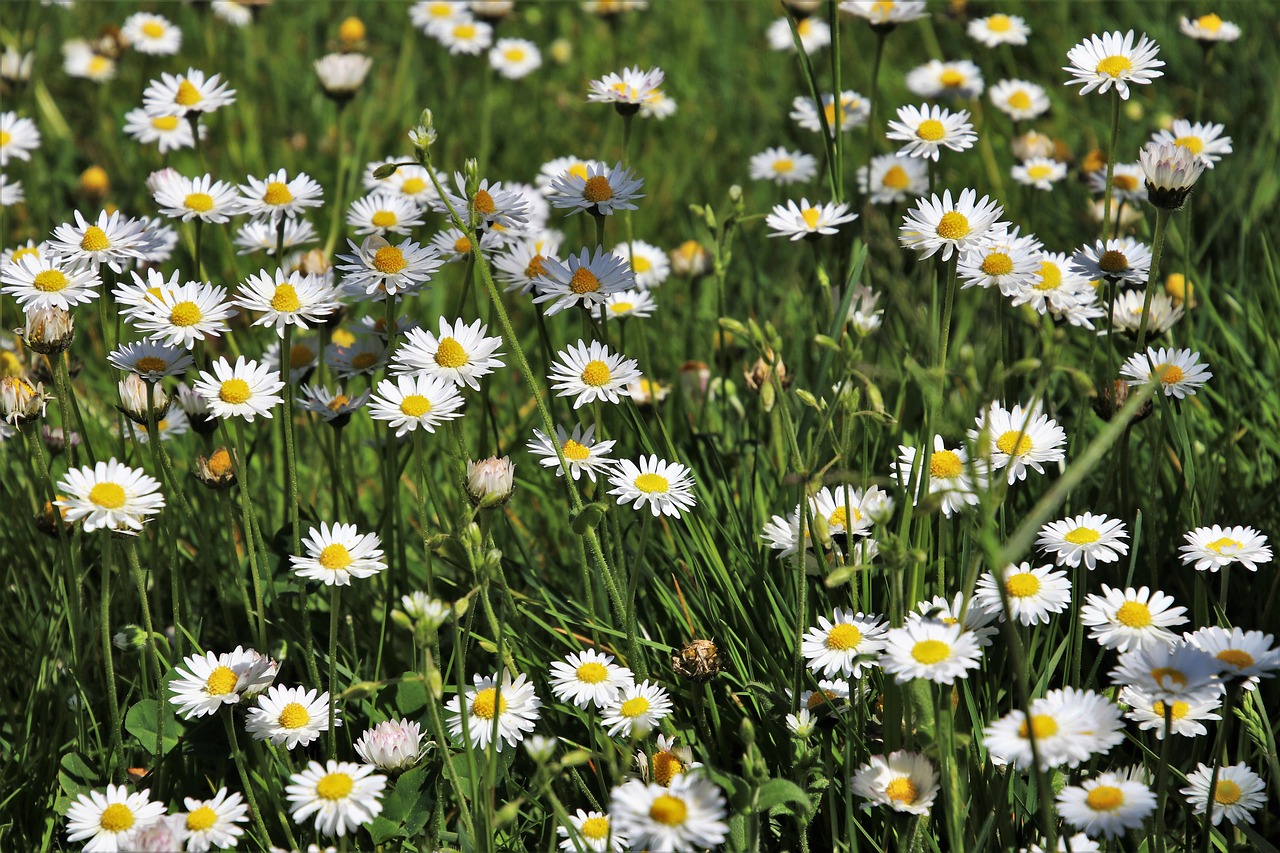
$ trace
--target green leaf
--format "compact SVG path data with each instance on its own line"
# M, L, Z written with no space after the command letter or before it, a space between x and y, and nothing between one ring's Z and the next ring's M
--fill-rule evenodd
M403 836L404 834L399 824L380 814L367 828L374 844L379 845L386 843L390 839Z
M425 707L428 701L428 695L425 683L417 672L406 672L396 686L395 695L395 703L400 714L407 717L415 715Z
M158 713L164 713L164 730L160 754L166 754L178 744L182 727L167 704L162 709L158 700L142 700L132 706L125 716L124 727L126 731L135 737L143 748L153 755L156 755Z
M429 821L434 804L433 792L434 787L426 784L429 772L425 764L420 764L404 773L397 781L395 788L395 797L399 802L404 814L404 831L411 837L418 835Z
M807 793L797 785L789 780L780 778L774 778L765 783L758 789L755 803L757 811L765 811L776 806L791 803L802 805L802 810L807 812L811 805Z

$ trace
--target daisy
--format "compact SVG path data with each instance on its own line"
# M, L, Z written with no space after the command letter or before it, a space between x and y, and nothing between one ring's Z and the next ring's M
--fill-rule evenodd
M194 137L190 123L177 116L152 116L143 109L135 109L126 113L124 131L129 137L142 144L157 144L160 153L164 154L168 152L193 147ZM205 126L201 125L198 130L203 139L206 130Z
M193 365L193 359L189 352L182 348L147 340L120 346L108 355L108 362L119 370L131 372L148 382L155 382L162 378L170 376L180 376Z
M1016 710L988 725L983 734L983 743L996 765L1011 765L1024 770L1034 766L1031 742L1033 736L1042 771L1064 765L1075 767L1097 754L1108 752L1125 739L1119 709L1107 699L1094 692L1067 688L1049 691L1046 696L1032 701L1030 723L1022 710Z
M348 239L352 254L338 255L337 270L341 273L344 287L349 293L379 297L410 293L422 287L443 264L435 250L407 238L396 247L376 235L370 235L359 245Z
M243 195L241 212L259 219L268 220L274 224L282 217L294 218L310 207L320 207L323 203L321 185L304 173L299 173L290 180L285 170L281 169L262 180L249 176L246 184L240 185L239 189Z
M215 74L207 78L203 71L189 68L185 75L172 75L162 72L161 79L151 81L143 93L144 107L151 116L163 116L168 115L184 117L194 113L210 113L235 102L236 90L228 89L226 83L221 82L220 75Z
M781 147L773 147L751 157L749 163L749 175L752 180L771 181L780 186L809 181L817 174L818 168L816 157L797 151L793 152Z
M146 789L130 793L125 786L108 785L105 792L93 791L79 795L66 812L68 841L72 843L86 842L83 849L89 853L114 853L131 849L130 835L153 825L162 819L167 811L164 803L149 801L150 793Z
M976 418L977 429L968 431L969 439L978 445L985 434L988 447L981 455L989 458L992 469L1008 468L1007 480L1011 486L1016 480L1025 480L1028 466L1041 474L1045 473L1042 463L1060 463L1066 458L1062 447L1066 442L1065 432L1054 420L1043 414L1034 414L1035 404L1025 409L1019 404L1007 411L1000 403L992 403L988 410Z
M899 240L903 245L916 251L922 260L940 252L943 260L950 260L954 253L966 251L982 244L996 228L1005 224L997 222L1004 209L985 195L979 202L975 189L964 189L953 205L951 190L946 190L941 198L934 193L929 199L923 199L904 217Z
M1147 84L1164 74L1158 69L1166 63L1155 58L1159 50L1158 45L1143 34L1135 46L1134 34L1131 30L1126 33L1112 32L1100 36L1094 35L1069 50L1067 55L1070 65L1061 69L1071 74L1073 79L1066 82L1067 86L1082 85L1080 95L1086 95L1095 90L1104 95L1113 85L1123 100L1129 97L1129 84Z
M946 518L970 506L976 506L980 500L976 490L986 487L985 477L980 470L973 469L965 448L961 445L954 449L948 449L942 436L935 434L933 442L934 448L929 458L928 493L941 495L941 509ZM893 473L902 488L907 489L911 483L916 466L917 448L899 444L899 456L898 463ZM915 505L917 495L914 489L911 497Z
M981 72L977 65L967 60L943 62L935 59L908 72L906 76L906 86L913 94L926 99L953 98L961 99L978 97L983 93L984 83Z
M860 336L866 337L880 328L883 322L884 309L877 307L881 294L864 285L859 285L854 288L854 292L850 302L848 313L848 321L854 328Z
M1058 835L1057 847L1052 848L1060 853L1065 853L1069 850L1073 853L1102 853L1102 848L1098 843L1090 839L1083 833L1077 833L1069 837L1062 834ZM1033 844L1028 847L1021 848L1020 853L1050 853L1048 841L1044 840L1038 844Z
M493 739L495 748L500 753L504 744L514 747L532 730L540 715L541 702L523 673L512 680L509 672L503 671L500 689L496 678L486 678L477 674L473 676L474 686L465 692L466 711L462 712L460 699L456 695L446 703L449 733L456 740L460 740L465 728L471 746L485 749Z
M870 103L858 93L851 90L845 90L840 93L838 108L834 93L822 93L821 98L821 112L813 99L805 96L795 96L789 117L801 127L816 133L822 132L824 118L828 134L833 136L838 132L846 132L863 125L869 120Z
M1090 594L1080 612L1081 624L1091 628L1090 637L1106 648L1112 648L1122 652L1150 645L1165 645L1176 640L1176 634L1169 629L1186 623L1186 608L1174 605L1176 599L1159 591L1150 592L1147 587L1118 589L1102 584L1102 596Z
M1187 774L1188 787L1180 789L1193 809L1193 814L1202 816L1206 811L1211 798L1213 802L1211 821L1216 827L1224 818L1234 826L1243 820L1250 824L1254 823L1253 812L1265 807L1267 803L1266 786L1262 779L1244 763L1220 766L1210 797L1210 787L1213 780L1213 768L1200 762L1195 772Z
M450 227L433 235L429 245L445 263L454 263L472 258L473 243L464 231L455 227ZM482 253L490 255L504 245L504 236L497 231L480 232L480 248Z
M593 312L598 319L610 318L619 319L650 317L657 307L649 291L641 289L632 289L609 295L603 305L596 305ZM640 395L633 393L633 399L637 399L638 406Z
M1153 374L1158 375L1165 396L1182 399L1196 395L1197 390L1214 375L1199 360L1200 354L1189 349L1148 348L1146 354L1133 354L1119 370L1129 387L1142 387L1151 380Z
M351 344L333 343L326 348L324 356L326 365L338 379L345 380L360 375L370 376L387 364L390 357L389 350L381 337L373 334L351 335L347 332L347 337L351 339Z
M38 150L41 140L41 136L35 124L31 119L19 117L16 112L8 111L0 113L0 167L4 167L13 159L26 161L30 160L30 152Z
M637 240L618 244L612 250L612 254L630 265L634 278L635 287L645 290L650 290L663 284L669 276L671 268L668 256L661 248L643 241Z
M481 179L475 191L468 196L466 186L467 180L461 172L455 172L454 179L458 194L444 188L444 196L433 203L436 209L451 217L456 216L478 228L490 228L498 226L509 229L517 229L526 224L528 217L528 205L522 195L504 188L501 182L490 183L489 179Z
M1273 648L1273 636L1259 631L1243 631L1237 626L1229 630L1215 626L1209 626L1185 635L1185 639L1193 645L1211 655L1217 660L1222 670L1221 677L1226 680L1244 678L1244 689L1255 690L1261 677L1271 677L1280 666L1280 649Z
M103 210L92 225L77 210L74 214L75 224L65 223L56 227L48 244L49 251L63 256L69 261L86 261L96 269L104 263L119 275L123 273L123 264L135 259L146 260L156 244L148 233L146 220L128 218L118 210L110 214Z
M278 268L273 275L264 269L244 280L233 303L249 311L262 314L254 321L253 326L274 326L277 334L282 337L286 326L293 325L305 330L308 326L323 323L340 305L337 289L321 277L296 271L288 273Z
M534 433L535 438L527 444L530 451L539 457L539 462L543 467L554 468L559 478L565 473L555 448L558 444L568 466L570 476L577 481L584 472L591 481L595 482L597 472L606 473L616 462L607 456L617 442L613 440L594 441L594 425L588 426L584 431L582 425L575 425L571 435L567 435L563 427L556 427L557 441L553 444L547 435L536 429Z
M939 789L939 777L931 762L922 754L900 750L886 755L873 755L855 771L849 782L854 795L868 800L870 805L887 806L896 811L928 816Z
M215 0L209 5L215 17L224 22L237 28L243 28L249 25L253 20L254 9L261 8L257 6L250 6L245 2L237 2L237 0Z
M11 179L0 172L0 208L10 207L22 203L25 199L25 191L21 181Z
M1126 780L1113 773L1102 773L1078 785L1061 788L1056 798L1059 814L1066 823L1075 828L1083 830L1090 837L1102 835L1109 839L1124 835L1128 830L1141 828L1156 806L1156 798L1148 786L1140 782Z
M196 219L203 222L224 223L231 217L243 212L243 201L232 184L216 181L208 174L191 179L167 169L152 182L153 195L160 212L167 216L187 222Z
M58 495L67 495L54 501L54 505L64 508L63 515L68 524L83 520L86 533L102 528L130 536L141 530L148 517L157 514L167 504L158 481L141 470L129 467L113 458L107 461L98 461L95 465L69 469L57 487Z
M393 373L444 377L460 387L464 385L479 390L478 379L493 372L495 368L503 366L498 350L502 343L501 336L486 336L487 327L479 320L466 326L461 319L451 323L441 318L439 336L420 329L409 330L405 343L397 350L391 369Z
M1114 684L1133 687L1153 698L1166 703L1215 697L1224 690L1218 676L1221 669L1220 662L1210 654L1185 641L1137 647L1121 654L1117 666L1109 674Z
M401 163L401 158L389 158L368 164L363 175L363 187L370 194L381 191L411 199L422 208L428 206L438 198L430 173L422 165ZM374 172L381 167L396 163L396 169L388 176L381 178L375 177Z
M957 152L971 148L978 139L969 120L970 113L964 109L954 113L939 106L926 104L920 107L908 105L897 109L897 121L889 121L888 139L906 142L898 152L899 157L915 157L939 160L942 146Z
M607 165L601 161L593 160L588 160L574 156L562 156L549 161L542 165L535 180L535 185L540 192L545 195L550 193L552 185L561 178L569 174L581 178L585 181L593 167L607 170Z
M884 0L843 0L839 5L840 11L865 19L873 30L886 34L900 24L917 20L927 17L928 13L925 0L897 0L897 2L884 2Z
M651 118L661 121L673 115L677 109L677 102L661 89L655 89L642 102L639 114L642 118Z
M583 709L592 704L601 709L614 704L620 690L635 682L631 669L615 664L613 656L589 649L578 653L571 653L562 661L556 661L551 664L552 691L559 700L568 701Z
M0 272L11 263L15 263L28 256L38 258L45 256L49 251L48 243L42 241L38 242L32 238L25 242L12 247L3 249L0 253Z
M661 515L679 517L696 505L693 489L695 484L691 473L687 467L679 463L663 461L654 454L635 462L625 459L619 460L610 472L609 483L614 487L607 494L617 496L618 505L631 504L634 510L641 510L647 503L654 517Z
M491 46L493 39L493 28L490 24L473 19L468 16L445 23L438 23L432 27L428 34L436 38L453 55L479 55Z
M1172 733L1184 737L1195 737L1207 734L1207 727L1200 721L1207 720L1222 720L1221 714L1213 713L1222 706L1217 696L1189 697L1191 701L1181 700L1170 703L1169 712L1169 728ZM1157 739L1164 740L1166 724L1166 707L1164 702L1153 698L1145 692L1132 687L1123 687L1118 696L1118 702L1130 707L1125 716L1138 723L1139 730L1153 731Z
M405 720L390 719L366 730L354 745L356 751L366 763L390 772L404 771L416 764L421 756L423 735L419 723Z
M963 288L977 287L988 288L996 285L1003 295L1012 297L1033 281L1034 277L1039 270L1043 246L1033 235L1019 236L1019 228L1010 230L993 230L986 241L963 252L959 259L957 271L964 283Z
M886 625L879 616L836 608L831 621L819 614L817 627L811 627L802 640L801 652L811 671L830 677L838 675L847 678L857 679L877 663L876 657L884 645Z
M896 683L902 684L915 679L925 679L940 684L953 684L956 678L967 678L967 671L981 665L981 650L977 639L959 624L948 624L931 620L917 620L887 631L884 636L880 664L886 674L895 676Z
M94 82L102 83L115 77L116 63L114 59L101 53L83 39L74 39L66 42L62 48L64 59L64 71L71 77L88 79Z
M372 65L372 59L359 53L331 53L313 62L313 69L326 95L335 102L342 103L351 99L362 86Z
M470 18L470 12L466 0L420 0L412 5L409 11L411 23L428 35L436 25L451 23L455 21Z
M1121 292L1115 299L1112 314L1112 325L1115 330L1136 333L1140 327L1146 296L1142 290L1127 290ZM1151 295L1151 300L1147 314L1147 329L1152 336L1161 336L1183 317L1185 308L1182 304L1175 304L1171 296L1166 293L1157 291ZM1105 334L1105 330L1101 330L1099 334Z
M319 527L312 527L302 541L306 555L291 555L289 559L294 572L299 577L317 580L329 586L348 586L352 578L362 579L373 576L387 567L377 534L373 533L360 534L355 525L335 523L332 527L322 521Z
M558 353L549 378L559 396L574 397L574 409L598 400L619 404L621 396L630 396L627 385L640 377L636 360L612 353L606 345L594 340L589 344L581 340Z
M932 599L918 602L915 610L905 615L908 622L927 620L950 624L960 624L964 631L972 634L981 647L991 646L993 637L999 632L992 624L995 620L995 614L988 613L985 609L970 602L967 607L963 593L956 593L951 600L935 595Z
M874 204L894 204L906 201L910 198L924 195L929 190L927 165L918 158L900 158L893 154L874 156L868 166L859 167L857 175L859 192L870 195L870 201Z
M159 15L140 12L126 18L121 28L121 33L132 48L143 54L156 55L171 55L179 52L182 42L181 30L165 18Z
M795 20L795 35L793 36L790 16L784 16L773 21L767 28L766 37L772 50L786 52L795 52L797 37L803 50L807 55L831 44L830 26L820 18L808 17Z
M676 776L668 787L633 779L612 790L609 813L614 831L627 838L633 849L685 851L718 847L729 835L725 800L720 788L699 773L681 773Z
M185 813L179 813L185 832L185 850L191 853L204 853L212 848L224 849L236 847L239 837L245 833L240 824L248 822L248 807L239 792L229 793L226 788L220 788L212 799L204 800L184 797Z
M539 68L542 64L541 52L534 43L525 39L504 38L498 40L488 54L490 65L504 78L512 80L521 79Z
M1053 189L1053 185L1066 177L1068 169L1065 164L1051 158L1033 158L1023 162L1019 165L1012 167L1011 172L1012 177L1020 183L1040 190L1049 191Z
M1091 571L1095 569L1098 562L1108 563L1117 562L1121 556L1128 553L1127 532L1122 521L1088 513L1071 518L1047 523L1041 530L1036 544L1045 552L1053 554L1056 564L1077 567L1083 561L1086 568Z
M802 198L798 206L794 200L774 206L771 213L766 216L766 224L771 230L769 237L787 237L794 242L803 238L813 240L825 235L837 234L841 225L854 221L859 215L848 212L849 206L844 203L816 203L812 206L807 198Z
M1259 566L1269 563L1272 558L1272 551L1267 545L1267 538L1250 527L1241 526L1223 527L1215 524L1211 527L1199 527L1185 534L1185 540L1188 544L1180 548L1180 555L1184 565L1192 565L1198 571L1215 572L1234 563L1239 563L1250 571L1256 572Z
M597 247L593 256L586 248L576 255L570 254L563 263L553 258L543 257L539 265L544 273L534 281L538 293L534 299L535 303L551 302L545 312L549 316L579 304L588 309L593 309L605 303L610 296L636 286L634 275L625 259L605 251L603 247Z
M1049 621L1050 615L1064 611L1069 606L1071 584L1066 573L1054 571L1052 566L1048 565L1033 568L1028 562L1010 566L1001 571L999 580L989 571L979 579L974 601L990 613L998 614L1001 622L1006 618L998 584L1002 585L1008 600L1009 615L1024 625L1033 625Z
M96 267L84 261L73 260L50 252L42 255L26 253L0 268L0 283L2 292L16 299L23 311L30 313L49 308L68 310L96 299L102 282Z
M343 837L348 833L356 833L360 827L373 821L382 811L383 806L379 799L386 786L387 777L374 773L374 766L329 760L324 765L311 760L305 769L291 775L286 791L291 807L291 816L295 822L301 823L314 814L316 831L323 835Z
M968 23L967 32L970 37L987 47L994 48L1002 44L1015 45L1025 45L1031 31L1023 18L1014 15L994 14L984 18L973 19Z
M858 490L846 486L835 489L825 487L818 491L810 500L810 508L815 517L823 521L830 536L866 536L870 534L872 525L871 515L864 503L867 497L872 496L870 490L866 496Z
M601 706L601 724L611 737L622 735L630 738L643 737L655 727L657 723L671 713L672 704L666 690L657 684L646 680L638 684L631 681L620 683L613 700Z
M356 235L379 234L408 234L410 230L423 224L420 206L409 197L382 192L377 192L356 200L349 206L346 221Z
M1035 83L1019 79L1007 79L1000 81L991 87L988 96L994 106L1016 121L1033 120L1050 110L1050 101L1044 89Z
M572 853L586 849L595 853L622 853L629 848L629 840L623 835L612 829L608 816L601 812L578 809L575 815L566 815L572 829L563 825L557 827L557 834L564 839L559 845L560 849Z
M1147 193L1142 165L1135 163L1119 163L1114 165L1110 188L1111 195L1116 202L1136 204L1144 199ZM1090 172L1087 177L1091 191L1100 194L1107 191L1106 176L1105 171Z
M216 713L222 706L239 703L245 694L257 692L269 685L274 676L270 659L253 651L237 647L234 651L216 656L212 651L184 658L183 666L175 669L175 677L168 686L172 695L169 701L177 706L177 712L188 720Z
M322 420L335 426L344 425L348 422L352 413L362 408L371 396L371 392L367 390L353 396L349 396L341 390L334 392L325 387L308 385L301 385L297 399L297 406L304 411L319 415Z
M1153 135L1152 142L1162 144L1172 144L1186 149L1199 158L1206 168L1212 169L1223 155L1233 153L1231 137L1223 135L1224 125L1209 123L1193 123L1184 119L1175 119L1169 130L1162 130Z
M233 366L224 356L211 364L211 371L201 371L193 387L206 401L213 416L219 418L242 417L251 424L256 417L272 418L272 408L284 400L276 394L285 386L279 372L271 369L265 364L239 356Z
M620 72L606 74L601 79L594 79L589 83L588 102L611 103L620 112L633 114L660 86L664 79L664 72L659 68L653 68L643 71L638 67L626 67Z
M619 210L633 210L638 209L632 200L645 197L639 192L645 181L635 178L632 171L617 163L611 169L603 164L592 164L583 176L568 170L554 180L546 199L556 208L569 209L571 214L584 211L599 215L609 215Z
M1186 17L1180 19L1179 28L1182 33L1200 42L1205 46L1209 47L1218 42L1229 42L1237 40L1241 33L1240 27L1233 23L1223 20L1217 15L1212 13L1192 20Z
M257 740L269 740L274 746L284 745L289 751L299 746L305 747L329 729L330 693L299 687L272 686L258 698L257 705L249 709L244 728ZM335 728L342 725L339 708L334 707L333 723Z
M380 382L369 406L371 418L387 422L388 426L396 430L396 437L400 438L420 427L432 434L440 423L462 417L463 399L452 379L437 375L400 375L395 381L385 380Z

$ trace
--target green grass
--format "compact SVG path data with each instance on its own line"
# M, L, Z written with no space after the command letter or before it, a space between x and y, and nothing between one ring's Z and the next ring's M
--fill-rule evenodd
M368 724L404 715L430 731L440 702L507 660L531 677L544 704L537 732L563 739L546 765L521 752L452 749L452 780L438 747L396 784L371 835L363 830L347 848L551 850L561 812L607 805L637 749L657 748L610 738L586 714L553 699L548 663L593 644L647 673L672 693L674 712L662 730L679 736L729 799L730 850L1013 850L1044 834L1035 779L995 768L982 747L982 726L1020 705L1019 679L1033 695L1070 683L1106 692L1115 655L1071 634L1071 611L1035 629L1003 633L954 693L894 684L877 669L860 683L849 713L827 720L805 744L791 737L789 691L817 688L797 658L798 635L835 607L864 609L899 622L919 599L952 595L1001 558L1023 557L1040 523L1087 510L1124 519L1136 544L1132 558L1087 577L1088 588L1150 585L1188 607L1189 630L1209 623L1265 630L1278 623L1273 563L1255 574L1199 575L1176 556L1183 534L1197 525L1248 524L1268 535L1280 532L1280 35L1264 4L1223 3L1245 37L1205 58L1197 45L1177 33L1177 17L1203 11L1174 3L1000 3L999 10L1024 15L1034 32L1027 48L983 50L965 35L964 22L939 4L928 22L906 25L886 40L877 124L916 99L904 74L929 58L973 58L988 82L1014 75L1044 85L1054 110L1033 124L1063 141L1078 162L1109 135L1109 100L1062 86L1066 50L1090 33L1135 27L1160 43L1165 77L1138 88L1121 114L1118 163L1131 161L1165 116L1224 122L1236 148L1204 176L1164 245L1164 269L1193 279L1198 304L1161 344L1197 349L1215 374L1195 398L1151 414L1123 434L1093 412L1097 391L1131 350L1071 327L1049 328L992 292L960 291L945 373L936 367L945 268L906 253L896 244L903 210L860 205L855 168L866 161L864 130L842 138L843 195L861 215L840 237L817 245L766 239L763 216L775 202L830 195L825 172L806 187L784 190L747 180L747 158L773 144L803 149L824 160L818 136L798 128L786 116L810 83L795 56L768 52L763 31L780 7L767 3L661 0L611 26L580 12L576 3L524 3L498 33L535 39L544 67L518 83L488 78L482 59L451 56L408 25L407 3L274 3L251 28L235 31L195 6L162 4L187 40L180 58L126 54L109 84L70 79L61 70L60 44L92 35L138 9L131 3L80 3L73 12L22 2L0 21L0 40L36 50L32 85L3 99L3 108L37 120L44 142L31 162L10 162L28 202L0 212L4 246L43 237L90 202L76 183L89 164L102 165L113 185L104 201L134 215L154 214L145 176L163 166L239 182L272 170L307 171L332 197L336 174L391 155L413 158L405 133L429 106L440 134L432 160L445 173L478 156L482 175L529 182L545 160L571 152L612 162L622 157L622 121L607 107L584 103L587 81L625 65L661 65L680 110L665 122L636 120L627 161L644 178L646 196L631 217L606 224L606 245L634 238L672 248L688 238L719 250L724 275L672 278L656 294L658 313L615 328L610 341L673 389L657 408L629 404L574 411L547 393L547 359L533 304L507 294L516 338L483 394L467 392L467 416L419 445L388 443L385 426L358 413L341 436L309 417L297 419L299 493L303 530L313 521L348 521L382 536L391 569L342 591L335 663L344 725L338 731L337 755L356 761L351 745ZM145 652L111 653L122 716L124 761L113 750L99 611L105 584L112 631L144 622L125 546L102 533L74 532L65 542L38 532L33 517L48 497L35 445L16 436L0 446L0 849L65 849L64 812L75 797L144 767L152 797L180 810L182 798L243 789L222 720L168 718L158 757L154 715L157 694ZM265 576L266 651L283 661L277 683L327 688L330 596L293 579L280 411L245 428L257 536L245 534L238 492L204 489L191 472L215 445L190 432L165 446L178 480L136 544L157 631L173 625L174 594L181 612L180 632L158 644L165 681L192 649L223 651L255 643L247 542L256 541ZM987 495L972 515L948 519L896 491L895 516L876 530L881 555L867 568L780 562L759 540L771 515L790 513L808 490L845 483L896 490L889 477L899 444L918 445L932 428L955 443L990 399L1010 405L1037 397L1068 433L1067 468ZM524 449L534 428L543 428L534 394L547 400L555 423L600 420L617 456L655 453L693 470L698 508L682 518L648 522L580 480L589 505L575 516L563 481ZM986 101L978 150L943 156L936 187L992 194L1051 250L1070 252L1098 237L1076 172L1049 195L1018 188L1009 177L1011 127ZM237 103L209 119L203 150L163 158L124 136L123 115L161 71L221 72L239 92ZM97 459L115 456L159 477L151 450L121 437L114 372L105 364L117 327L102 328L93 306L78 310L72 389ZM926 820L876 809L864 812L847 779L869 755L911 748L955 774ZM1274 792L1252 828L1206 838L1176 789L1198 762L1211 763L1218 726L1196 739L1174 738L1163 771L1173 780L1165 821L1169 849L1267 850L1280 831ZM345 149L310 67L335 39L338 21L357 13L366 24L375 70L345 114ZM240 746L272 844L317 841L311 826L292 823L283 792L288 776L328 748L265 750L241 728ZM1280 779L1275 744L1280 698L1273 680L1242 696L1227 742L1219 746L1260 773L1273 793ZM398 310L433 329L440 317L484 318L495 333L499 311L478 279L465 283L463 264ZM469 506L459 468L467 460L509 453L517 461L516 492L510 504L478 514ZM266 262L235 256L228 227L207 228L203 252L209 280L232 289ZM844 20L839 71L843 86L869 95L874 36L860 21ZM1072 785L1098 771L1160 761L1160 742L1129 724L1129 739L1109 754L1053 777ZM839 318L844 279L868 284L882 294L884 328L864 341ZM459 603L436 635L415 635L389 613L414 589ZM671 651L696 638L714 639L723 671L704 686L681 678L671 668ZM790 386L752 392L742 374L763 354L785 361ZM706 402L684 392L679 368L690 360L707 364L721 394ZM243 317L234 325L234 347L257 358L274 338ZM583 322L570 311L545 320L556 350L582 336ZM595 242L586 215L552 222L566 232L566 250ZM634 596L634 631L620 618L599 564L615 574L619 597ZM817 89L831 91L831 50L814 55ZM189 232L167 267L192 278ZM1133 832L1110 850L1160 849L1145 833ZM383 314L383 305L352 305L342 325ZM21 325L11 298L0 300L0 327ZM563 65L549 59L553 39L565 39L572 56ZM1148 242L1154 214L1149 206L1133 233ZM57 483L71 462L66 454L47 460ZM428 240L445 221L436 213L414 239ZM511 347L518 342L532 375L520 374ZM65 413L51 401L44 423L62 425ZM819 258L837 289L823 289L815 265ZM333 208L312 218L323 239ZM266 849L256 829L243 849Z

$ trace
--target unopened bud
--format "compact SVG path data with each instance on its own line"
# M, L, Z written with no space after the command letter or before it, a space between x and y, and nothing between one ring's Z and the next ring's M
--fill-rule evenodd
M74 337L74 323L72 315L66 309L54 306L29 311L25 316L25 325L23 329L15 331L33 351L47 355L61 353L70 347Z
M470 460L467 465L467 491L472 503L481 508L490 508L500 506L509 500L514 490L514 466L509 457L492 457L478 462Z

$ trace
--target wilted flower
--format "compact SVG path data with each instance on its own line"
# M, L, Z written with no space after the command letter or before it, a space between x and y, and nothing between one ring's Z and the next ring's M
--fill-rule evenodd
M0 382L0 409L6 422L12 425L19 426L29 423L43 415L46 403L49 398L45 393L43 383L33 385L24 378L15 376L6 376Z

